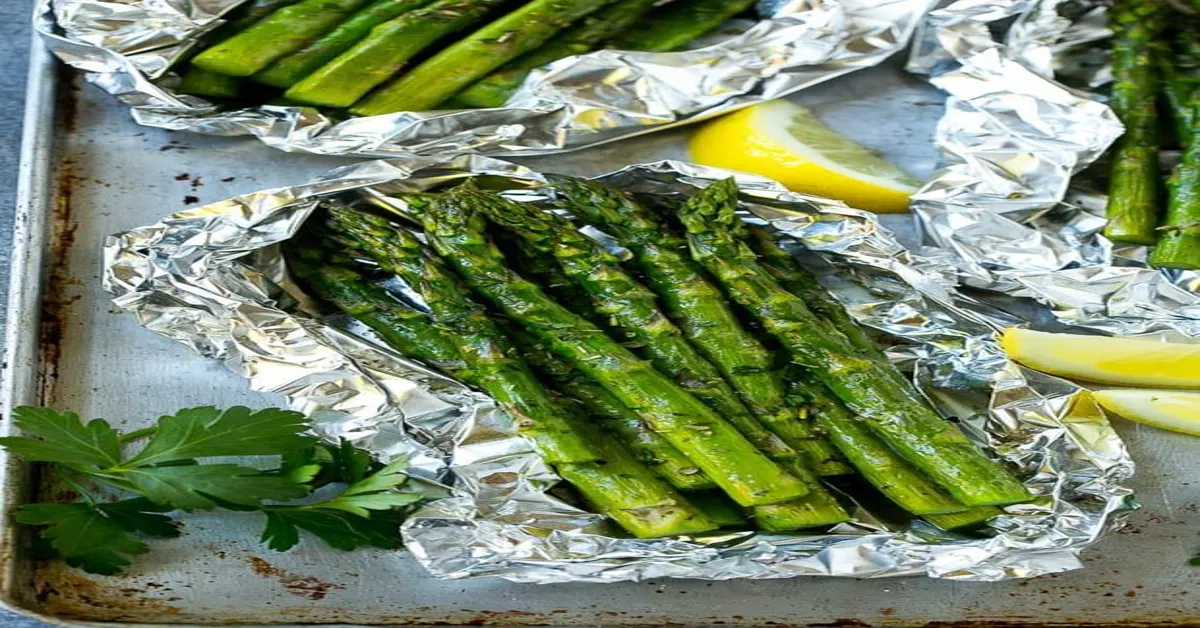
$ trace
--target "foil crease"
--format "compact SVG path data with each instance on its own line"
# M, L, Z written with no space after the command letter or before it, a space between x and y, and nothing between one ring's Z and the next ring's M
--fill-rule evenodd
M912 206L928 244L943 250L944 258L955 265L963 285L1036 299L1049 306L1057 319L1066 324L1119 335L1152 335L1185 341L1200 338L1200 273L1189 271L1158 271L1146 265L1147 246L1116 245L1103 237L1105 197L1093 190L1084 169L1092 165L1124 130L1120 122L1093 89L1112 81L1104 40L1111 36L1106 19L1107 3L1097 0L953 0L928 13L915 35L907 70L923 75L949 95L935 138L945 164L913 198Z
M912 575L971 581L1029 577L1081 568L1079 554L1136 507L1126 483L1135 469L1129 454L1086 390L1066 381L1025 369L1007 360L995 339L996 330L1012 323L1008 316L957 291L955 269L943 260L910 253L871 215L832 201L791 193L770 180L739 174L745 220L771 225L785 247L815 251L805 256L855 317L892 340L888 351L944 415L957 417L967 433L1016 468L1037 499L1007 508L981 537L947 533L921 522L889 523L858 504L852 522L818 534L777 535L737 531L651 541L608 536L602 517L578 509L547 492L558 479L491 400L382 346L365 330L341 316L314 318L308 297L289 281L278 245L293 235L322 199L346 203L396 203L394 196L482 173L512 183L514 201L539 202L539 174L522 166L476 154L444 161L428 158L367 162L346 167L306 185L264 191L173 214L158 223L111 236L104 247L104 283L118 305L148 329L182 343L247 378L252 388L284 395L293 407L315 415L322 436L347 438L385 458L412 455L416 474L450 485L451 496L428 503L403 525L407 548L430 573L439 578L498 577L521 582L609 582L650 578L757 579L817 575L864 578ZM627 167L597 179L638 194L685 194L731 173L681 162L665 161Z
M874 66L904 47L931 0L792 0L761 3L761 21L732 27L700 49L671 53L604 51L564 59L534 73L506 107L481 110L412 112L339 120L311 108L271 106L240 109L226 109L204 99L174 92L180 78L168 68L204 34L221 23L221 17L241 0L124 0L118 3L95 0L38 0L33 24L53 53L68 64L87 72L87 79L131 107L134 119L141 125L219 135L254 135L266 144L286 151L379 157L455 155L466 152L512 155L533 155L580 148L693 122L782 96L858 69Z

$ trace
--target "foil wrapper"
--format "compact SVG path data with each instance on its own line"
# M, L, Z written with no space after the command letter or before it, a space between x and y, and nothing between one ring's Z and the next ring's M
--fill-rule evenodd
M294 408L312 414L323 437L346 438L384 458L410 455L414 474L449 485L450 496L430 502L403 525L407 548L436 578L494 577L522 582L615 581L668 577L719 579L824 575L862 578L913 575L972 581L1028 577L1080 568L1079 554L1136 506L1126 483L1135 469L1128 452L1086 390L1066 381L1028 370L1008 361L996 342L995 330L1013 323L1006 314L956 291L956 269L941 259L911 254L871 215L828 200L791 193L769 180L739 174L745 220L771 225L784 246L800 250L854 316L892 340L888 352L944 415L958 418L967 434L1017 470L1037 499L1005 509L980 536L947 533L919 521L897 523L858 504L853 521L821 533L788 535L738 531L648 541L609 536L600 517L563 502L548 490L558 479L488 398L383 346L363 328L342 317L313 317L310 299L289 281L279 249L322 201L402 206L395 196L476 175L491 175L489 186L507 180L514 200L539 203L537 171L496 159L469 154L445 161L429 158L368 162L343 168L306 185L264 191L177 213L156 224L111 236L105 246L104 282L118 306L132 313L145 328L184 344L247 378L253 389L284 395ZM598 178L611 185L643 194L685 194L731 173L679 162L665 161L628 167Z
M1101 171L1099 187L1088 179L1103 163L1084 173L1124 130L1120 122L1094 89L1112 81L1107 55L1107 3L1100 0L953 0L928 13L915 36L908 68L950 94L934 138L947 162L912 200L927 243L941 249L964 285L1035 299L1049 306L1060 322L1117 335L1154 335L1182 341L1200 339L1200 273L1189 271L1158 271L1147 266L1147 247L1112 243L1103 237L1105 201Z
M380 157L452 155L462 153L529 155L575 149L693 122L788 94L858 69L874 66L903 48L931 0L763 0L759 22L732 25L697 49L671 53L604 51L564 59L533 73L506 107L482 110L411 112L342 120L309 108L272 106L232 109L174 91L180 78L169 68L205 34L222 23L221 16L244 0L38 0L33 25L56 56L87 73L88 80L131 106L134 119L142 125L220 135L254 135L268 145L287 151Z

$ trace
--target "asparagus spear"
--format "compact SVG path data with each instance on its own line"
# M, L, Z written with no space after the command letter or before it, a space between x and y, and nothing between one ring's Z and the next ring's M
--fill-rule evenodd
M389 84L381 88L351 108L351 113L364 116L387 114L402 111L424 111L434 107L507 62L538 47L572 22L605 5L612 0L534 0L452 45Z
M809 487L809 493L797 500L771 505L755 507L749 510L757 528L766 531L782 532L836 524L851 520L850 516L801 460L793 460L782 463L788 471L803 481Z
M455 106L463 108L489 108L502 106L518 89L532 70L566 57L583 54L595 49L604 41L628 28L655 4L656 0L618 0L553 38L544 45L510 62L457 94L453 99Z
M218 29L217 34L227 37L232 34L244 30L279 9L296 3L301 0L252 0L241 12L240 16L230 21Z
M919 394L887 371L893 367L860 356L843 334L812 313L801 299L783 289L758 263L755 254L729 229L741 220L735 214L738 190L732 178L713 184L692 198L680 211L693 256L725 287L727 294L750 312L786 349L794 361L811 367L819 380L860 417L876 435L967 507L1023 502L1031 497L1022 484L977 448L954 425L942 419L921 401Z
M1115 81L1112 94L1111 106L1126 128L1125 135L1117 142L1110 176L1107 212L1109 220L1103 234L1112 241L1152 245L1157 237L1155 229L1158 224L1159 148L1156 96L1159 87L1153 61L1156 39L1161 26L1160 5L1154 0L1116 0L1111 10L1116 39L1113 49L1113 72Z
M723 528L730 528L742 526L746 523L746 519L741 509L722 493L718 491L701 491L689 493L686 496L689 501L699 509L711 520Z
M455 281L440 287L446 293L438 303L438 311L454 320L446 321L435 314L432 321L423 314L388 301L386 292L362 280L354 271L329 265L316 265L302 252L292 252L289 260L295 272L319 295L377 331L389 344L406 355L427 361L449 374L479 388L496 400L513 419L522 435L530 439L546 460L551 463L592 461L603 458L594 446L575 431L556 405L549 400L541 386L520 359L512 356L500 342L487 337L488 323L472 305L453 296L458 287Z
M687 338L721 373L756 417L787 444L806 454L814 469L821 475L835 475L848 472L846 465L838 460L836 452L816 431L800 409L789 404L773 355L741 324L720 290L709 281L696 263L687 255L686 242L625 193L593 182L575 178L552 175L547 179L573 213L611 233L633 253L633 262L650 288L658 296L667 316L682 328Z
M1200 141L1192 140L1168 182L1169 197L1166 218L1161 230L1162 237L1150 256L1150 264L1158 268L1200 269ZM1200 127L1200 89L1192 94L1193 127Z
M431 0L378 0L354 15L328 33L301 49L276 61L265 69L253 76L256 81L279 88L289 88L326 64L370 34L374 27L427 4Z
M252 75L277 60L298 50L345 19L351 13L366 4L367 0L303 0L295 4L281 8L240 32L197 55L192 62L196 66L215 73L239 77Z
M374 28L370 35L290 88L285 95L294 100L314 105L337 107L348 107L401 70L413 57L447 35L464 29L484 18L492 9L501 4L502 0L439 0L427 6L408 13Z
M973 527L984 523L996 516L1004 513L1000 509L988 506L969 509L963 512L932 515L927 515L922 518L944 530L952 531L958 529Z
M718 28L731 18L751 8L755 0L677 0L649 14L636 25L610 41L607 47L624 50L663 52L679 49L693 40Z
M1164 95L1171 113L1175 134L1182 146L1186 149L1193 137L1195 116L1191 103L1191 98L1200 88L1200 40L1195 34L1200 26L1200 19L1185 22L1176 28L1176 45L1173 50L1167 50L1157 57ZM1169 43L1163 42L1165 48L1170 48Z
M831 395L826 388L809 373L798 372L788 379L792 393L802 398L816 409L814 418L831 440L866 480L893 502L908 512L919 515L952 513L966 511L966 507L951 498L930 480L916 471L911 465L885 445L840 401Z
M536 338L519 326L510 322L503 329L514 341L527 361L559 391L580 402L592 417L617 436L645 464L676 488L683 490L698 490L716 488L715 484L695 465L661 436L655 432L638 416L602 387L548 352Z
M195 66L190 66L184 72L178 89L180 93L216 98L235 98L240 94L241 88L239 80L235 78L207 71Z
M569 222L533 206L509 201L497 195L479 195L480 204L492 221L520 237L523 244L539 253L556 258L567 277L591 295L597 313L613 321L621 338L637 345L659 370L671 376L677 384L700 399L736 428L760 450L777 459L793 458L797 453L758 422L723 379L719 371L688 343L683 334L658 308L655 295L622 268L617 260L597 243L574 229Z
M592 378L638 414L742 506L763 505L795 499L808 491L805 485L762 454L735 429L699 401L584 319L576 316L549 298L540 288L508 269L498 249L486 238L485 223L472 191L456 189L440 196L424 216L425 233L432 246L446 259L474 290L537 337L554 354Z

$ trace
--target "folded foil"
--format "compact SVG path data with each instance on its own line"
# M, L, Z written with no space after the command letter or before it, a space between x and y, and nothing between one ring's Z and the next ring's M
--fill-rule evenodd
M575 149L693 122L803 89L854 70L872 66L904 48L920 17L934 0L764 0L759 10L764 19L713 38L717 42L695 50L672 53L602 51L565 59L534 73L506 107L486 110L410 112L344 120L328 116L312 108L265 106L242 109L226 109L204 99L174 92L180 79L170 66L198 42L199 37L222 23L221 16L244 0L39 0L33 24L54 54L67 63L86 72L89 80L130 106L135 120L142 125L220 135L254 135L268 145L287 151L380 157L453 155L468 152L514 155L530 155Z
M381 345L362 327L344 317L313 317L310 300L288 278L278 245L292 236L322 200L402 206L395 196L483 173L510 182L518 202L539 202L537 171L499 160L470 154L445 161L429 158L367 162L341 169L307 185L262 191L174 214L157 223L107 238L103 281L118 305L156 333L177 340L247 378L254 389L284 395L294 408L312 414L323 437L348 439L384 458L410 455L416 475L450 485L452 496L429 503L407 521L402 532L409 550L432 575L442 578L493 576L521 582L616 581L669 577L716 579L825 575L863 578L921 574L976 582L1035 576L1081 568L1080 553L1136 506L1126 485L1135 468L1123 444L1085 390L1066 381L1024 369L1006 359L995 338L996 330L1012 323L1008 315L956 291L956 269L940 259L911 254L871 215L832 201L792 193L768 180L739 174L746 219L772 226L785 247L815 251L806 256L857 319L891 338L890 356L907 371L941 413L957 418L971 437L1013 466L1037 499L1009 507L978 537L943 532L922 522L894 522L859 503L853 521L822 533L786 535L736 531L678 539L638 540L608 536L601 518L562 501L547 491L558 479L490 399ZM667 161L626 167L598 179L640 194L687 194L730 173L685 163Z
M914 196L912 204L928 244L938 247L956 267L963 285L1033 298L1049 306L1062 323L1120 335L1156 335L1177 340L1200 339L1200 273L1189 271L1158 271L1146 265L1147 246L1114 244L1103 237L1104 218L1103 163L1081 176L1124 130L1119 120L1092 90L1112 80L1107 55L1107 3L1100 0L954 0L928 13L916 33L908 68L950 94L935 139L947 164ZM1099 186L1085 180L1098 170Z

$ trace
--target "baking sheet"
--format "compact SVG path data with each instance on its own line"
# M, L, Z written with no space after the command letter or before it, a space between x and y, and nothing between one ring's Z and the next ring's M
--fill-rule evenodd
M189 516L183 539L156 543L125 577L91 577L57 564L33 565L5 550L6 577L1 593L8 604L62 617L155 623L282 622L604 625L725 624L908 625L933 621L971 624L1119 624L1192 625L1200 621L1200 572L1185 561L1200 544L1200 482L1200 440L1120 423L1118 427L1140 465L1133 483L1145 508L1123 533L1114 533L1085 555L1088 569L1035 580L981 585L914 579L867 581L825 579L712 583L672 580L604 585L518 585L495 580L444 582L429 579L409 558L371 550L346 554L311 545L277 555L257 545L258 519L228 514ZM230 140L139 129L102 93L74 82L59 89L57 122L46 116L55 100L52 86L39 77L29 109L44 142L31 147L21 210L35 233L21 238L24 253L34 254L53 242L46 303L28 283L18 285L13 306L27 324L13 327L16 342L8 345L10 402L51 404L132 427L175 407L204 404L272 405L276 400L252 394L220 365L198 360L181 346L145 333L130 317L114 314L99 284L99 245L104 235L149 223L170 212L246 192L303 181L347 161L341 159L280 155L249 140ZM927 140L940 113L941 94L894 68L880 68L820 87L799 99L829 123L924 176L933 169L934 150ZM534 168L587 175L608 171L618 164L680 157L690 130L683 129L576 154L524 161ZM18 474L4 489L7 509L24 487ZM17 267L18 277L34 278L36 254ZM906 230L911 219L895 216L888 226ZM37 215L48 216L47 232L28 220ZM39 311L43 313L41 352L36 347ZM47 71L35 59L35 74ZM878 122L864 129L863 118Z

